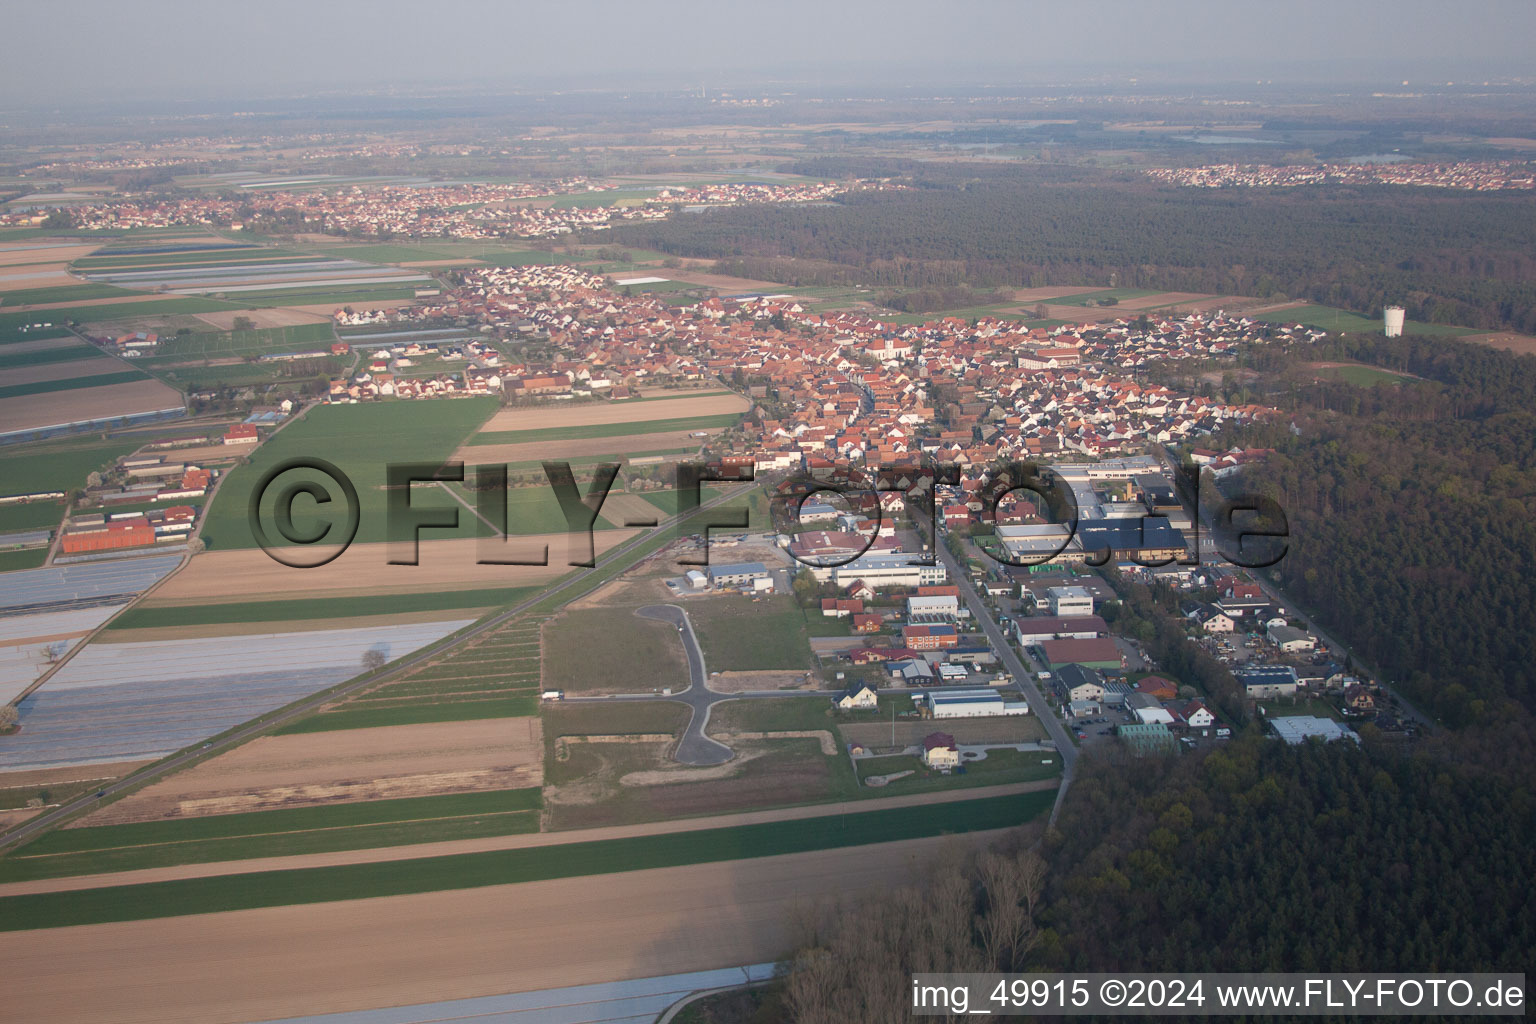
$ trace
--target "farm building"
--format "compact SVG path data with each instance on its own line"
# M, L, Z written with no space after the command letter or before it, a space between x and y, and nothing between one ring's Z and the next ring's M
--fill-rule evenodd
M224 436L223 441L224 445L255 444L259 439L257 429L253 424L243 423L231 426Z
M129 520L124 520L66 532L61 539L61 550L67 554L116 550L155 544L155 528L142 516Z

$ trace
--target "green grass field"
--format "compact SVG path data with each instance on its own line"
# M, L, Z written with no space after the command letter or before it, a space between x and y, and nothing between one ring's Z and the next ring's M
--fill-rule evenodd
M95 358L101 355L101 350L83 343L47 349L7 354L0 348L0 370L42 365L49 365Z
M190 359L221 358L293 352L328 352L336 337L329 323L318 323L279 328L269 328L227 332L207 331L162 338L153 357L157 362L166 357Z
M535 788L395 799L56 830L0 859L0 882L122 871L185 864L360 849L537 831L541 791Z
M276 735L323 732L388 726L502 718L523 717L537 713L539 704L537 695L530 695L490 700L474 700L439 702L426 700L375 707L347 704L337 710L320 713L274 731Z
M0 343L38 338L65 336L68 332L61 329L22 331L21 327L34 322L50 322L57 326L69 321L92 324L125 319L137 319L175 314L192 314L240 309L245 307L229 303L194 297L175 297L134 303L116 303L94 306L76 306L32 312L0 312Z
M1383 329L1382 320L1364 317L1349 311L1321 305L1309 305L1253 315L1253 319L1274 323L1287 324L1297 323L1336 333L1380 333ZM1480 333L1473 329L1440 324L1428 324L1415 321L1406 321L1404 334L1418 334L1458 336Z
M757 600L740 595L723 595L688 603L687 610L703 651L707 668L710 672L779 669L792 670L809 668L811 658L803 615L793 599L786 595L775 595Z
M11 931L430 892L788 854L1016 826L1039 816L1050 807L1056 794L1045 792L935 804L917 813L903 807L754 825L387 862L309 868L5 897L0 898L0 929Z
M44 547L37 548L0 551L0 572L6 572L33 569L42 567L46 559L48 549Z
M25 305L41 305L130 296L143 293L107 284L90 283L83 284L0 292L0 301L6 307Z
M360 498L358 542L378 542L389 538L385 498L386 464L427 463L437 466L445 462L454 449L493 413L498 404L493 397L317 406L267 441L251 456L250 464L231 470L208 513L203 536L211 549L245 548L256 545L247 517L252 488L265 471L295 458L317 457L332 463L351 478ZM458 509L458 530L424 530L425 538L473 537L478 520L446 495L417 494L414 487L411 506ZM285 472L277 482L282 485L307 479L325 485L324 478L307 470ZM412 536L408 524L396 523L399 538ZM328 490L337 497L331 504L339 509L341 496L332 482ZM341 512L318 517L336 522L339 530ZM316 507L306 497L299 506ZM271 516L271 505L263 505L265 516Z
M380 615L403 615L413 613L510 605L533 594L537 588L525 587L422 592L343 597L295 598L287 600L177 606L140 606L125 612L112 622L110 629L121 630L247 622L271 622Z
M1125 288L1112 288L1108 289L1095 290L1053 299L1045 300L1048 304L1079 306L1098 305L1101 301L1112 298L1118 300L1144 297L1159 294L1159 292L1152 290Z
M964 762L965 773L956 772L947 775L929 771L917 756L895 756L864 759L857 762L860 781L874 775L888 775L907 770L915 772L881 787L860 787L867 793L890 796L974 787L1038 781L1054 778L1060 775L1061 759L1052 752L1043 753L1008 749L992 749L982 760ZM1052 764L1043 764L1042 760L1050 760Z
M133 452L143 444L143 440L101 441L99 433L75 438L60 438L0 448L0 487L6 494L24 494L54 491L67 492L72 489L84 487L89 474L109 466L120 456Z
M21 531L54 528L61 523L64 507L62 502L52 501L41 501L17 504L0 505L0 534Z
M1414 378L1407 375L1372 366L1360 364L1353 364L1343 366L1321 367L1312 371L1313 375L1320 378L1342 381L1355 386L1366 387L1382 384L1397 384Z
M686 417L622 423L578 425L566 427L507 431L481 431L470 440L471 445L508 444L636 436L649 433L712 430L732 426L741 418L736 414L721 414L709 416Z
M150 379L149 375L139 370L132 369L116 372L7 386L0 386L0 399L91 388Z

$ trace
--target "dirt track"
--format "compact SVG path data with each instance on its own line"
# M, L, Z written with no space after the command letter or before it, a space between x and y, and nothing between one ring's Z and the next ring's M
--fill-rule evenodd
M772 960L793 946L795 908L909 882L936 857L994 839L1002 833L985 832L766 858L407 896L0 934L0 960L7 964L6 1009L12 1020L63 1022L235 1022L417 1003L652 976Z
M531 429L555 429L573 426L602 425L745 412L749 402L735 394L715 394L700 396L679 396L636 402L627 401L530 407L505 408L494 414L480 431L507 431Z
M841 802L628 825L459 840L381 848L152 868L116 873L45 879L0 884L0 896L134 884L159 881L346 864L404 860L452 854L548 846L647 835L679 833L705 829L838 815L849 809ZM862 799L853 804L854 811L880 810L1055 789L1059 780L1047 780L965 790L962 794L944 791Z

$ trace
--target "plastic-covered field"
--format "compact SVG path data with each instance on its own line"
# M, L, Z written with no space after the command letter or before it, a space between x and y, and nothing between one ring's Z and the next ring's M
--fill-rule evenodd
M468 624L465 620L395 626L168 641L90 645L19 706L22 731L0 739L0 770L44 768L103 762L155 759L360 673L364 652L377 649L392 661Z
M121 594L137 594L170 572L182 560L180 555L131 558L108 562L66 565L6 573L0 591L0 608L13 608L45 603L98 598Z
M59 657L78 643L81 637L121 609L121 603L80 609L31 615L0 616L0 702L10 702L51 665L50 652Z

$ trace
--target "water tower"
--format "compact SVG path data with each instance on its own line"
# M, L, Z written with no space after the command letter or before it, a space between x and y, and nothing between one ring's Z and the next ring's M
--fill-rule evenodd
M1386 337L1393 338L1401 336L1404 327L1405 315L1404 308L1397 306L1388 306L1383 311L1384 332Z

